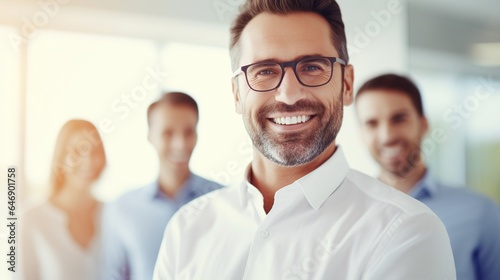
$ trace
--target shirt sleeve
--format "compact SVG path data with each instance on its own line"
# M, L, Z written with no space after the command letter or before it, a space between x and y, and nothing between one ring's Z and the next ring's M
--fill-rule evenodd
M367 280L373 280L382 279L386 280L415 279L443 279L452 280L456 279L456 274L451 246L445 227L439 219L434 214L428 213L423 213L410 216L396 222L388 231L386 235L377 248L368 265L367 272L363 275L362 279Z
M481 232L480 243L474 260L477 271L478 279L489 280L496 280L500 279L500 208L492 202L485 205L481 219Z
M115 213L116 209L108 205L104 209L101 223L101 239L102 243L101 250L101 258L102 262L101 267L101 279L112 280L126 280L130 279L130 272L129 263L127 257L127 252L122 240L119 226L120 220L120 216Z
M177 231L176 219L177 215L174 215L173 217L167 225L162 241L156 262L153 275L153 280L163 280L176 279L176 253L178 250L177 246L181 240L179 238Z

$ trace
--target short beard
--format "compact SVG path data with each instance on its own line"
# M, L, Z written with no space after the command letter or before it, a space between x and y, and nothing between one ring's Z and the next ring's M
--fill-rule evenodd
M340 129L343 117L342 95L340 99L333 103L332 108L330 108L331 115L326 115L327 110L322 103L305 100L300 100L293 105L289 105L281 103L265 107L260 110L257 115L257 125L251 125L249 120L245 120L245 125L252 141L254 146L268 159L273 162L280 165L289 167L302 165L310 162L320 155L335 139ZM315 113L315 118L322 118L317 120L309 120L319 122L319 128L311 133L290 133L276 137L272 137L265 130L268 125L268 121L266 118L270 113L283 112L296 112L304 109Z
M403 158L400 164L393 168L389 167L384 167L384 163L380 162L379 163L387 172L398 178L403 179L409 176L415 168L421 161L421 148L419 144L414 144L411 148L411 150L407 156Z

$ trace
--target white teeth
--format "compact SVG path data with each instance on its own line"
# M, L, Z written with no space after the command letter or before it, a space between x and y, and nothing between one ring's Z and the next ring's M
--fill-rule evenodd
M382 155L386 157L393 157L398 155L401 151L402 150L401 147L397 146L399 147L386 148L382 150Z
M303 123L307 121L312 117L303 115L301 116L283 117L278 117L273 119L273 120L276 124L285 125L292 125L300 123Z

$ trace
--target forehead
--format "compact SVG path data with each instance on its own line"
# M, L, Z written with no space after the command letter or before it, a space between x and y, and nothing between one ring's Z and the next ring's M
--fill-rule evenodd
M86 127L75 131L70 134L66 143L67 148L75 148L96 149L102 147L102 143L97 131L94 127Z
M172 104L160 103L151 113L151 125L160 124L181 124L190 123L194 122L196 125L197 118L197 114L195 109L187 105L176 105Z
M71 146L81 145L84 141L87 142L88 140L84 132L84 130L79 130L74 132L69 136L68 141L68 145Z
M389 117L395 113L404 112L408 112L417 115L416 109L413 105L410 97L400 91L388 90L368 90L359 97L356 103L356 107L358 114L361 119L365 119L379 117Z
M266 13L261 13L251 20L244 29L241 36L241 42L242 54L240 64L243 65L266 59L273 59L285 61L292 60L300 56L307 55L339 56L332 43L331 36L331 30L327 21L318 14L305 12L281 15Z

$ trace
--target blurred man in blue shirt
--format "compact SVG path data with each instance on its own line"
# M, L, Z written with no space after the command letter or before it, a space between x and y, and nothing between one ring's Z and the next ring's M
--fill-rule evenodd
M197 141L197 135L196 128L199 116L197 103L193 98L186 94L179 92L171 92L163 95L160 99L149 106L147 115L149 128L148 139L157 152L160 163L160 173L156 181L144 187L128 192L106 206L104 211L102 225L103 241L103 252L102 279L108 280L143 279L152 279L153 270L161 243L165 227L172 215L182 206L193 199L221 187L218 183L207 180L192 173L189 168L190 158Z
M432 179L431 174L422 159L420 147L424 136L429 130L428 122L424 114L420 92L414 83L406 77L392 74L386 74L367 81L359 90L356 97L356 109L364 139L373 157L381 167L380 180L404 192L421 201L434 211L446 226L450 239L454 256L458 280L500 280L500 208L487 198L462 188L447 187Z

